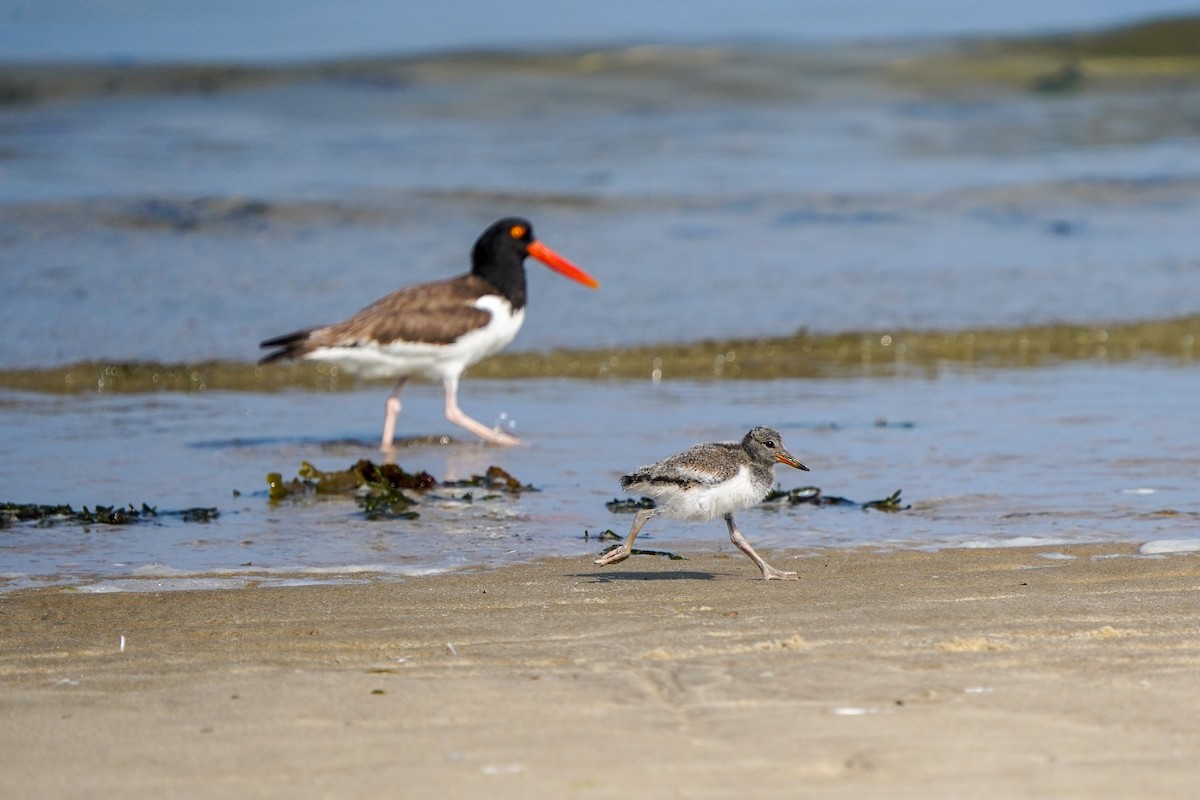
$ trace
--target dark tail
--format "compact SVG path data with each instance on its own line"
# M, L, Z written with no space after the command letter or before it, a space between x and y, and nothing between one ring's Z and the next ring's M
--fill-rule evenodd
M309 335L313 329L305 329L260 342L260 348L280 348L273 352L269 353L258 361L259 366L286 359L293 359L303 357L310 349L308 343Z

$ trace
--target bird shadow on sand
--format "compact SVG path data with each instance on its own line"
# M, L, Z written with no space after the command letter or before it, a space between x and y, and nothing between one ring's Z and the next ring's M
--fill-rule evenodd
M605 583L619 581L655 581L678 580L714 580L718 578L718 574L702 571L684 571L624 572L598 572L570 574L566 577L589 579L595 583Z

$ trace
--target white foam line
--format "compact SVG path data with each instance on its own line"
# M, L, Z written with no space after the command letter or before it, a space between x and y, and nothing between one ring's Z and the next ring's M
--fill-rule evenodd
M1144 555L1159 555L1163 554L1196 552L1200 551L1200 539L1163 539L1165 540L1150 541L1145 543L1139 548L1139 552Z

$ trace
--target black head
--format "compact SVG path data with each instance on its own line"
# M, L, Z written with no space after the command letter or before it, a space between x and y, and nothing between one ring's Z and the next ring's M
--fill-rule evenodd
M519 217L505 217L494 223L482 233L475 243L472 254L472 273L489 281L511 299L518 297L523 305L525 292L524 259L531 256L564 275L593 288L599 285L592 277L538 241L534 235L531 223L526 219Z
M781 434L775 429L764 426L754 428L747 433L742 442L742 447L754 462L765 463L782 463L808 472L808 468L788 452L783 443Z
M514 263L519 264L528 256L528 246L535 241L531 224L528 220L517 217L506 217L492 224L479 236L474 245L472 256L473 271L478 272L480 268L492 264Z

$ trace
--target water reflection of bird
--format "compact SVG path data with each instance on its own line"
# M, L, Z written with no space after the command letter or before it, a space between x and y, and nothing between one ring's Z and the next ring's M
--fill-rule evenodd
M531 256L562 274L595 289L595 279L535 239L529 221L513 217L501 219L484 231L473 246L470 272L451 279L415 285L393 292L339 323L301 330L261 342L261 348L279 348L260 359L260 364L299 358L328 362L350 373L369 378L396 378L395 385L387 400L381 447L386 451L392 448L396 420L401 408L399 396L409 377L418 376L441 380L445 390L445 417L492 444L517 444L520 440L509 434L486 426L463 413L457 404L457 387L463 370L502 349L513 339L524 321L526 301L525 258Z
M787 451L777 430L767 427L755 427L740 442L701 444L652 464L641 467L619 479L623 488L654 497L659 505L638 512L626 541L595 560L596 564L605 565L619 562L631 556L634 541L644 524L653 516L661 515L671 518L690 520L710 520L723 515L732 542L760 568L763 579L797 580L797 573L774 568L758 555L736 526L731 512L757 505L769 493L773 480L773 465L782 463L805 471L809 469Z

